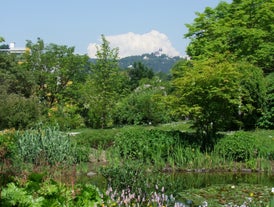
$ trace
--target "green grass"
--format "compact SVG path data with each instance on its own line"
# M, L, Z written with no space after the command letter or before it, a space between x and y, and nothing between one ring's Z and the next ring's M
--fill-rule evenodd
M80 133L75 136L75 138L77 138L79 144L83 144L95 148L101 147L105 149L109 147L114 141L116 135L121 132L127 130L136 130L140 129L141 130L146 129L148 130L153 129L167 131L171 131L173 130L193 132L193 129L191 129L191 123L187 122L175 122L177 123L172 123L159 125L155 126L150 125L138 126L126 126L114 128L104 129L93 129L87 128L79 129L76 131L72 131Z

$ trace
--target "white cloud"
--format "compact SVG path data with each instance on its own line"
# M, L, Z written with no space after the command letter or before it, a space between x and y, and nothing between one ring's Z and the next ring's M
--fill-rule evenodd
M111 36L105 36L105 37L110 43L111 48L115 48L118 47L119 49L119 57L125 57L133 55L141 55L145 53L152 53L157 51L161 48L162 49L162 53L166 54L169 56L180 56L180 54L172 45L170 41L166 35L156 30L153 30L148 33L142 34L136 34L131 32L124 34L117 35ZM100 44L94 43L90 43L88 47L88 55L93 58L96 54L97 48Z

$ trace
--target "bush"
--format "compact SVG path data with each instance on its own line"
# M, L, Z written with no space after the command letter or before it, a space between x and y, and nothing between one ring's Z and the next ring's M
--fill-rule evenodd
M156 89L144 89L138 87L139 91L135 91L117 103L114 114L114 123L118 125L132 125L132 124L136 125L151 124L155 125L161 123L165 123L171 120L168 113L167 107L163 100L163 94L162 96L163 91Z
M16 152L16 142L14 136L14 130L5 130L0 132L0 186L4 186L11 178L11 175L14 175L16 167L15 163L14 163ZM0 188L1 191L1 187Z
M61 130L75 129L84 127L85 126L84 122L84 118L78 113L79 111L78 107L76 105L70 104L66 103L68 104L54 106L48 110L48 116L46 121L50 122L50 124L58 124Z
M104 150L113 145L114 141L115 135L121 131L118 129L88 129L86 130L80 130L80 133L75 136L77 143L83 146L90 147L88 148L104 149Z
M26 184L22 186L19 186L14 183L9 183L6 188L3 189L1 193L0 206L12 207L15 206L34 206L38 207L47 206L81 206L85 207L94 206L98 206L103 203L101 193L97 187L89 184L87 184L80 186L76 186L79 188L71 189L70 187L54 182L56 181L28 180ZM75 195L71 194L73 189L73 191Z
M17 142L19 151L18 150L18 155L23 162L28 162L36 164L40 162L44 162L53 165L59 163L71 163L75 162L76 153L75 152L75 147L72 142L68 135L60 131L58 127L43 127L39 125L34 129L16 133Z
M242 162L247 161L250 159L258 156L258 153L256 149L256 139L250 134L245 133L245 132L240 131L232 134L227 135L218 142L215 146L215 152L216 152L221 156L238 162Z
M35 98L26 98L21 96L17 94L10 94L8 95L4 93L0 94L0 129L11 128L22 129L26 128L30 126L34 123L37 122L41 114L41 109L37 99Z
M147 162L155 164L161 162L166 162L169 156L172 156L174 152L174 148L179 145L179 136L173 136L175 135L166 131L152 130L137 128L134 129L131 129L123 131L116 136L115 139L114 150L120 152L120 156L124 159L139 160L145 163Z
M273 130L255 130L257 131L247 132L248 133L252 134L253 137L254 135L256 142L256 148L258 155L260 158L264 158L270 160L274 160L274 139Z
M16 145L16 144L14 136L14 130L5 130L0 132L0 156L1 164L0 166L6 162L4 160L8 159L12 159L15 151Z

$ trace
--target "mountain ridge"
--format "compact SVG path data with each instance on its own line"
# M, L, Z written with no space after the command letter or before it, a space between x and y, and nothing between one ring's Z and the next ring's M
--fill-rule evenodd
M156 73L161 72L165 73L169 73L170 70L174 64L178 61L182 59L187 59L184 57L177 56L171 57L165 54L160 50L153 53L147 53L140 55L136 55L124 57L119 59L119 64L120 68L125 69L129 68L133 66L134 62L140 62L146 66L150 68ZM89 59L93 62L94 62L97 60L93 58Z

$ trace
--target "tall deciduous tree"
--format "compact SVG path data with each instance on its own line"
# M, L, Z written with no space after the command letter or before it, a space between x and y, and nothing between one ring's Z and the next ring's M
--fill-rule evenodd
M197 16L192 24L187 24L188 32L185 36L191 40L186 52L194 59L213 57L215 53L220 53L234 56L239 60L245 60L262 68L266 73L274 71L274 29L273 25L274 19L274 4L273 0L233 0L231 4L222 1L215 9L208 7L201 13L197 13Z
M206 137L210 137L220 130L226 129L232 125L237 124L245 126L252 125L254 126L258 118L257 114L261 113L264 103L263 98L265 93L265 89L263 85L263 79L262 70L246 63L232 63L222 59L210 58L212 59L201 61L192 61L192 65L184 70L182 76L177 75L173 82L175 88L173 93L172 100L175 105L174 109L180 114L193 119L198 132L205 132Z
M25 60L22 65L26 70L30 71L34 74L35 78L36 86L36 93L39 97L41 102L45 103L49 108L55 103L65 99L69 99L74 97L64 97L66 93L67 88L72 84L83 81L84 69L85 71L88 61L88 57L86 56L75 55L73 47L62 46L54 44L45 45L43 40L38 38L37 42L33 43L30 41L27 42L27 47L29 50L25 56Z
M86 97L89 107L89 115L90 121L89 125L98 128L104 128L110 124L111 120L111 112L119 96L120 84L120 76L118 59L118 48L111 49L109 43L102 34L102 44L97 49L96 57L97 57L95 64L92 65L91 74L90 80L87 83L88 88L86 91Z
M34 83L32 80L32 74L27 71L25 71L18 61L17 55L12 53L6 52L0 52L0 130L7 128L25 128L30 126L38 120L41 113L41 109L38 100L32 94ZM9 49L8 45L1 45L0 47L4 49Z

